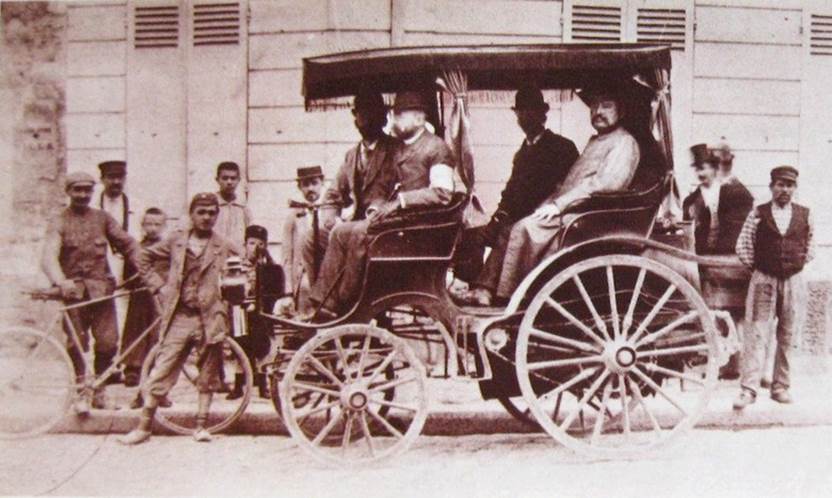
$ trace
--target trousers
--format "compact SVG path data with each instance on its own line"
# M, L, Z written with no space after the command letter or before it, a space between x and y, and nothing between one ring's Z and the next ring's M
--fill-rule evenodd
M196 387L200 393L208 393L216 391L220 388L220 370L222 366L223 343L205 344L205 333L200 317L185 312L179 309L175 312L168 329L161 342L155 362L143 386L144 396L152 396L158 399L166 396L177 382L180 373L192 350L196 347L198 352L196 362L198 369Z
M370 220L361 220L341 223L337 225L332 229L318 277L313 286L310 295L312 300L318 303L323 303L325 307L333 311L341 312L356 300L360 291L369 241L368 229Z
M81 350L79 351L70 336L70 331L66 321L62 324L67 335L67 351L72 361L77 376L85 374L83 351L89 350L89 340L90 332L94 339L94 369L97 374L103 373L110 365L112 358L117 354L118 338L115 306L111 299L101 302L68 310L67 315L78 337Z
M741 373L741 386L756 393L759 387L765 364L766 345L771 339L770 335L775 329L776 346L772 379L772 391L789 389L790 385L789 353L791 348L795 328L797 325L798 307L805 303L805 287L801 273L788 278L777 278L755 270L750 280L746 302L746 316L740 365ZM776 318L776 329L771 326Z

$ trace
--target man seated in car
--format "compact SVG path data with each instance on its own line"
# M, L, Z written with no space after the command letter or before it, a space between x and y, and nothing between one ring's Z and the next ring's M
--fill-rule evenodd
M634 82L622 82L585 89L579 93L580 98L590 107L591 126L598 132L590 140L562 183L555 193L542 203L534 213L516 223L511 232L496 294L502 300L509 298L521 281L545 257L558 249L553 244L560 229L569 221L562 216L569 206L596 193L626 189L634 177L640 158L639 143L622 125L628 103L646 91L637 87Z

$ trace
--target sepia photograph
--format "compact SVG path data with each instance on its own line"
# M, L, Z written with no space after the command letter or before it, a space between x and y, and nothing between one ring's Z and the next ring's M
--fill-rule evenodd
M0 0L0 496L536 497L557 498L821 498L832 494L832 169L832 0Z

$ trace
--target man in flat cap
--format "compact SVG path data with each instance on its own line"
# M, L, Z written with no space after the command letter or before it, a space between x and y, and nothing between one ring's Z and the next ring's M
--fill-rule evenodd
M367 231L373 219L382 219L398 211L414 208L445 205L450 202L454 189L454 161L452 152L445 142L426 128L429 100L424 92L407 92L397 93L394 105L394 129L396 136L401 142L397 148L393 162L397 187L388 201L366 208L367 219L339 224L333 229L318 278L312 288L311 299L320 304L329 293L329 299L323 304L325 308L336 313L341 313L354 301L359 292L368 242Z
M814 257L813 222L809 209L791 201L797 185L798 172L793 166L780 166L772 169L770 186L772 200L755 208L746 219L736 245L736 252L742 262L753 270L746 302L746 323L740 360L741 376L741 391L733 405L735 410L740 410L755 402L761 379L764 349L772 331L773 320L777 319L776 336L777 346L770 397L780 403L791 403L789 361L788 357L798 309L805 301L805 290L801 270Z
M629 90L635 83L620 82L612 84L586 89L578 95L589 106L591 123L597 132L590 140L558 188L530 215L517 222L512 229L496 294L502 300L508 299L523 279L545 256L558 249L552 245L559 231L568 221L561 214L572 204L601 191L613 191L627 188L634 176L640 159L639 145L633 135L622 126L627 104L633 99L646 96L638 94L635 89Z
M532 87L523 87L516 93L514 111L518 125L526 137L514 156L511 175L502 193L497 209L482 232L483 243L491 247L491 251L479 276L471 283L469 291L454 297L464 304L487 306L491 304L498 284L511 229L516 222L529 215L549 196L553 193L566 176L579 154L575 145L572 141L554 133L545 127L546 117L549 107L539 89Z
M324 183L324 175L320 165L297 168L296 185L304 200L301 204L290 200L290 211L283 224L281 253L283 270L285 277L286 293L290 296L283 300L279 306L282 312L287 312L290 307L302 312L308 309L309 290L313 277L323 255L325 244L319 240L329 236L324 234L323 227L316 204L320 199ZM316 238L318 242L317 253L315 247ZM316 224L318 228L317 238L315 235Z
M303 248L307 269L318 268L320 259L313 263L315 256L321 257L325 254L331 231L338 221L359 221L366 218L368 209L376 209L389 199L395 185L395 171L393 167L393 160L399 143L397 139L386 134L384 129L387 124L388 107L385 103L381 94L373 92L360 92L354 99L352 111L355 126L361 137L358 143L347 151L343 162L336 175L335 183L324 193L317 252L313 243L312 233L308 233L307 242ZM313 283L317 276L314 271L309 270Z
M67 174L65 188L71 204L49 223L41 261L42 269L52 283L60 287L65 304L72 304L80 301L104 297L112 294L116 283L107 261L108 247L113 247L129 261L135 263L139 254L138 243L125 232L117 221L104 211L90 207L95 179L82 171ZM96 374L101 374L109 368L118 348L116 313L112 299L67 311L73 327L80 337L84 351L88 348L90 332L95 340L94 370ZM82 353L70 339L67 349L74 366L76 376L80 378L85 375ZM92 403L93 408L110 408L106 398L105 387L94 392ZM80 414L89 410L89 400L81 399L76 407Z
M245 228L252 223L252 215L244 200L237 195L237 188L241 180L241 170L237 163L230 161L225 161L218 164L215 179L219 188L217 195L219 202L219 213L214 230L241 248L244 244Z
M139 444L150 438L152 421L160 400L164 399L175 384L192 348L197 348L199 372L195 383L199 393L194 439L201 442L210 440L211 436L205 429L213 394L221 388L220 372L223 358L223 342L229 331L229 306L221 299L220 274L228 257L242 255L241 248L213 230L219 211L219 200L214 193L199 193L192 198L189 209L190 229L174 231L158 243L143 249L138 261L141 274L147 278L148 286L159 293L162 311L159 334L163 337L154 364L142 386L144 403L139 424L134 430L118 439L122 444ZM151 271L156 261L168 261L170 269L166 281Z

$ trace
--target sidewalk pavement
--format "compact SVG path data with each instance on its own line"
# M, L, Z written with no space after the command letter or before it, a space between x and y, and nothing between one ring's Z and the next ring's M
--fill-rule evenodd
M732 410L732 402L739 391L738 381L721 381L696 427L708 429L733 430L774 427L799 427L821 425L832 425L832 375L829 371L827 358L807 355L793 358L792 392L795 402L790 405L779 404L770 399L767 391L759 391L757 401L741 412ZM457 436L461 435L534 432L523 424L511 417L496 400L482 401L476 381L430 379L428 387L431 406L422 434L437 436ZM137 422L140 410L97 410L82 419L72 414L65 418L54 431L68 433L122 433L131 430ZM236 434L259 435L286 435L286 431L270 400L258 398L255 391L247 410L228 432ZM114 393L123 407L132 394L122 387L115 387L123 392ZM663 414L658 412L657 416L661 424Z

